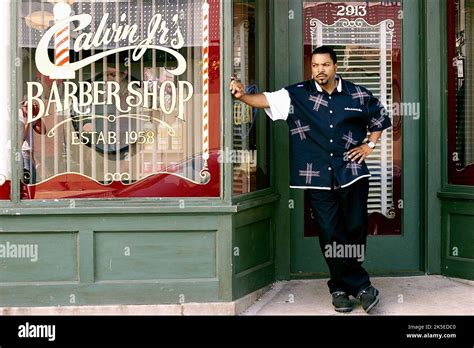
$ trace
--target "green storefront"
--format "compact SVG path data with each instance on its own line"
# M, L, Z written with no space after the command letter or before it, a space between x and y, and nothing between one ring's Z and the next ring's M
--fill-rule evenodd
M248 92L272 91L308 78L308 59L313 48L324 43L333 46L338 54L340 75L370 88L388 108L393 124L368 162L372 174L369 201L369 239L365 265L372 275L412 275L437 274L474 280L474 120L473 111L474 0L424 0L344 2L290 0L174 0L130 0L118 2L21 0L5 2L1 6L11 19L3 24L2 38L5 43L2 67L7 80L4 86L0 153L8 154L0 158L0 307L72 306L118 304L162 304L235 301L278 280L327 277L327 268L319 249L317 233L303 190L289 189L289 130L285 122L271 122L262 110L253 110L233 100L227 88L233 74L247 86Z

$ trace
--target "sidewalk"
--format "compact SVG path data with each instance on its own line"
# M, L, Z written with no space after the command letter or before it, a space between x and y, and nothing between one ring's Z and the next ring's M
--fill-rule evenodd
M7 315L126 315L225 315L229 316L236 315L367 315L355 300L354 310L347 314L335 312L331 303L331 298L326 284L327 278L317 280L298 280L277 282L268 287L256 291L232 302L167 304L149 305L121 305L75 306L28 307L0 307L0 316ZM376 277L371 279L373 284L381 291L380 303L371 311L369 315L474 315L474 281L448 278L441 276L417 276L415 277Z
M474 281L448 278L441 276L416 276L414 277L379 277L371 278L373 285L380 290L380 302L370 313L370 315L474 315ZM367 315L358 302L354 300L355 305L353 311L347 314L335 312L331 303L331 298L326 283L328 279L320 279L316 280L298 280L277 282L253 304L239 315Z

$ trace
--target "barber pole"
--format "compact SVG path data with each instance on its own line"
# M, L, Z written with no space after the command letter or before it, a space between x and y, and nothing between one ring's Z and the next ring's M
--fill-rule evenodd
M205 1L202 6L203 30L203 156L204 162L203 171L208 171L209 147L209 5L207 1Z
M70 61L69 62L70 39L70 22L68 22L55 33L55 49L54 53L55 57L55 64L56 68L51 75L51 78L56 79L71 79L75 78L75 74L74 70L68 68ZM57 23L71 15L71 9L70 5L64 2L55 3L53 10L55 23Z

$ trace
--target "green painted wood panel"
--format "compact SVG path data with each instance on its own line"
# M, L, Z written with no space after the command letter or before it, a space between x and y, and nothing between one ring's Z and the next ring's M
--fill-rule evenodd
M474 214L468 215L455 214L449 214L449 218L447 234L447 252L450 257L458 258L471 259L474 263Z
M235 270L236 274L265 263L272 261L272 254L273 250L272 245L272 237L270 227L271 222L270 219L265 219L236 229L234 236L234 251L237 247L239 253L235 252L233 257Z
M428 187L427 194L429 194L427 216L428 271L454 277L474 279L474 227L474 186L448 184L448 121L448 73L443 67L450 63L447 56L447 33L445 29L447 24L447 2L440 0L425 0L427 32L430 38L427 42L427 57L426 72L427 96L431 119L426 130L427 137L431 140L427 149L427 167L440 163L441 171L427 170L427 181L432 184ZM441 225L438 220L429 217L439 215L441 211ZM432 150L441 147L441 153Z
M273 159L271 168L273 172L276 191L280 196L280 200L275 209L276 240L275 244L276 260L276 279L289 279L290 273L290 213L288 206L290 198L289 193L289 152L288 127L285 121L277 121L272 123L271 133L273 148ZM270 51L274 52L271 57L270 62L270 83L269 90L274 91L290 84L291 75L295 72L290 70L290 57L291 53L289 49L290 36L288 16L291 9L289 0L279 0L270 2L270 21L271 25L270 34ZM292 40L296 39L292 36Z
M206 212L192 213L183 208L181 213L168 214L159 212L155 212L155 214L139 214L123 212L119 214L86 215L76 216L75 214L67 215L60 209L59 215L53 214L39 216L35 215L24 214L17 216L6 216L0 215L0 224L1 228L0 232L16 231L21 232L29 232L33 231L41 232L62 231L67 229L69 231L87 230L104 231L137 231L135 230L147 231L208 230L216 230L217 222L221 216L226 216L221 214L215 215ZM227 216L231 216L228 212Z
M441 268L444 275L469 279L474 279L474 202L467 200L463 201L447 200L442 202L442 219L441 258Z
M46 306L116 304L145 304L178 303L182 294L185 302L219 302L232 300L232 214L205 215L199 214L194 215L184 212L180 214L123 214L71 216L60 215L42 216L0 216L1 237L10 240L10 236L26 236L28 241L40 240L40 261L43 240L48 262L41 271L24 263L14 271L23 278L15 278L9 273L8 283L2 268L0 283L0 306ZM130 247L130 258L126 259L123 253L126 246ZM111 256L113 273L106 274ZM61 231L58 227L67 228L72 231ZM169 279L155 279L166 276Z
M78 237L77 233L68 232L36 233L20 233L4 232L0 234L0 283L4 284L9 284L19 282L47 282L70 281L78 281L78 254L77 250L78 242Z
M233 289L233 300L239 299L246 295L262 288L274 282L275 276L275 266L274 262L271 262L262 264L258 267L253 268L248 272L243 272L235 276L234 280Z
M261 288L273 282L275 278L275 207L276 203L268 203L258 206L249 202L247 205L247 209L243 210L234 216L232 259L233 275L233 299L237 299L245 295ZM253 200L261 203L266 201L264 198L258 198Z
M94 244L95 254L95 281L112 280L128 280L210 278L216 277L216 236L215 231L189 231L184 232L180 231L170 232L155 231L141 232L137 231L129 232L96 232Z
M0 307L59 306L105 305L124 304L173 304L195 302L217 302L230 301L219 297L219 282L215 279L182 282L178 280L168 281L98 283L94 284L58 284L42 285L32 284L13 287L0 286Z
M442 185L443 158L445 158L444 143L447 138L445 133L447 123L442 119L448 114L446 110L447 86L447 75L445 67L448 63L445 38L447 33L446 26L446 0L425 0L420 3L422 7L421 19L422 23L422 38L420 49L422 56L421 70L422 94L422 114L421 121L423 131L421 135L423 144L421 184L423 188L422 203L423 207L422 224L424 230L423 237L424 255L423 260L425 272L438 275L441 271L441 257L440 253L441 233L441 205L437 195Z

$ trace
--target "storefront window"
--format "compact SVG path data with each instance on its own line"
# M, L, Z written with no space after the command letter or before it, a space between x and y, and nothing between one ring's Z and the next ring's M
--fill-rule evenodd
M402 116L419 117L419 105L405 104L401 100L401 3L396 1L347 2L307 1L304 4L304 42L305 76L311 76L310 62L313 49L324 44L333 47L338 57L338 74L343 78L365 87L371 91L385 107L392 122L392 127L385 130L374 151L365 161L371 173L368 203L369 219L369 233L373 235L401 235L401 205L402 159ZM305 208L307 211L305 223L305 236L311 236L317 230L310 212L309 196L306 196Z
M258 190L269 186L268 158L269 150L268 120L264 113L238 100L233 99L233 150L226 154L226 158L231 160L233 164L233 190L234 196ZM266 23L257 21L257 16L261 11L265 13L268 1L247 0L233 2L233 67L234 75L244 86L247 93L256 93L263 92L266 86L267 56Z
M454 0L448 2L448 62L451 62L448 66L448 180L449 184L466 185L474 185L474 116L473 112L474 92L474 0Z
M12 108L11 101L11 73L13 66L11 59L12 45L10 37L10 21L5 19L5 15L3 20L0 24L0 43L1 47L0 54L0 68L3 80L0 84L0 95L4 97L4 101L0 105L0 121L2 126L0 128L0 200L10 200L11 176L11 129L10 116L12 112L16 107ZM3 0L0 4L0 12L7 14L10 12L10 4Z
M220 63L219 0L178 0L168 1L152 0L102 1L80 0L57 1L23 0L17 4L20 15L18 29L18 45L21 68L17 92L21 103L18 118L22 168L21 199L147 197L220 197L220 165L218 160L220 139L219 124L220 87L219 76Z

